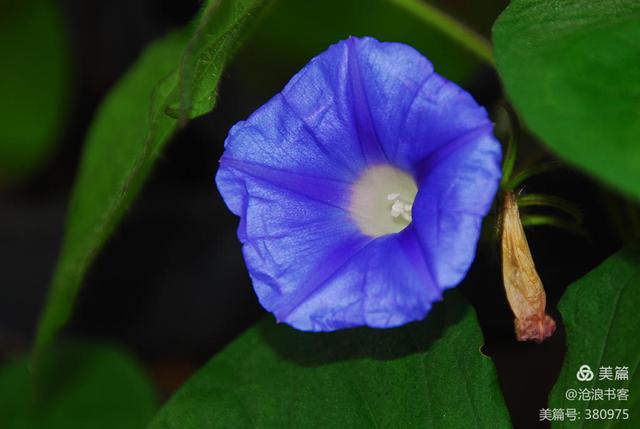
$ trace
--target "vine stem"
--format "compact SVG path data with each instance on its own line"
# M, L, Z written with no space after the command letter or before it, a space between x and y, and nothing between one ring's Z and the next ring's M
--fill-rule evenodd
M491 44L487 39L462 23L432 5L420 0L387 0L391 3L403 8L434 28L461 45L474 54L480 59L490 65L495 67Z

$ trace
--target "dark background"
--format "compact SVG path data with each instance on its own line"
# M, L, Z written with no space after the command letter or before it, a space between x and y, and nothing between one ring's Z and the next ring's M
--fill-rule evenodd
M278 17L266 19L258 34L272 34L271 43L250 39L222 78L217 108L180 131L167 148L123 222L98 258L85 281L71 322L64 335L107 339L123 344L139 357L166 398L201 364L264 314L252 290L235 235L237 219L227 211L215 187L213 180L227 130L278 91L298 68L329 44L320 36L309 36L308 46L282 45L286 31L279 36ZM201 4L197 1L120 0L108 2L61 1L71 52L70 99L56 150L43 168L27 179L0 188L0 360L29 350L63 235L65 213L87 128L101 100L150 41L189 22ZM494 228L489 220L474 266L461 288L478 312L486 340L483 351L494 360L515 427L537 426L538 414L560 370L564 349L564 332L560 322L556 335L542 345L517 343L514 339L512 317L502 290ZM578 204L585 217L586 238L558 229L542 227L527 230L531 248L545 286L552 315L560 321L554 307L567 285L581 276L622 245L621 234L630 235L615 220L609 208L622 200L571 168L562 168L527 183L525 192L542 192L562 196ZM495 103L502 98L498 78L490 68L474 65L470 73L455 78L495 115ZM505 1L491 1L481 15L473 2L439 2L454 15L462 18L486 35ZM524 161L550 157L525 133L521 141ZM329 13L314 24L327 30L326 39L343 33L344 23L332 24ZM351 11L354 18L365 4L356 2Z

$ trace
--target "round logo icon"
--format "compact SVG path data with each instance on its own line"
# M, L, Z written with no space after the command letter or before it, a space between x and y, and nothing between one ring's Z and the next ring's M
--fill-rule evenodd
M593 380L594 376L594 374L589 365L581 365L576 375L577 379L580 381L589 381Z

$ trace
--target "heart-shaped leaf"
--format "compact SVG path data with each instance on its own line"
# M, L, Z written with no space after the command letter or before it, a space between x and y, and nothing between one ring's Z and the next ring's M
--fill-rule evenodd
M559 305L567 332L567 352L563 368L550 397L550 407L558 409L574 409L579 419L572 421L567 418L563 421L554 421L555 427L581 428L600 428L607 424L611 427L622 428L636 427L640 410L640 377L638 371L640 360L640 313L638 309L640 302L640 244L635 244L613 255L597 268L568 288ZM616 418L588 418L588 410L603 410L628 409L628 415L626 419L621 411ZM598 389L604 395L605 389L614 389L616 397L605 396L596 400L592 394L594 389ZM618 398L619 389L627 389L628 399ZM578 378L578 373L583 365L588 365L592 375L584 367L583 375ZM625 366L628 379L624 380ZM584 391L588 391L589 396L584 396ZM572 399L575 392L578 396Z
M164 407L152 422L151 428L254 427L270 428L293 427L317 428L336 427L382 427L427 428L453 427L510 428L509 417L497 382L494 368L490 359L481 353L483 338L472 309L453 293L448 293L444 303L437 304L425 321L390 330L359 329L329 333L306 333L266 320L251 328L192 377Z
M508 95L529 127L558 155L636 198L640 197L640 2L633 0L514 0L499 17L493 28L493 34L496 62Z

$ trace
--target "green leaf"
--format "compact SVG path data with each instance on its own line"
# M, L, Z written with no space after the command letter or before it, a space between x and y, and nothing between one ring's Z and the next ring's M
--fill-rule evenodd
M637 0L514 0L499 17L493 29L493 34L496 62L507 92L528 126L558 155L633 196L640 199L640 145L637 140L640 132L640 4Z
M167 96L171 74L178 62L184 39L180 34L173 34L151 45L133 67L111 92L102 104L90 129L70 204L63 246L45 308L40 322L36 346L37 352L49 344L68 318L83 278L90 264L120 219L133 196L141 186L143 180L162 147L176 127L176 121L163 114L161 99Z
M263 0L225 0L213 13L211 3L206 6L191 38L186 31L175 32L149 46L130 70L112 90L103 102L90 128L69 209L64 241L49 295L38 329L35 353L36 357L49 345L70 316L75 299L89 266L119 222L143 183L158 156L178 125L178 121L165 113L177 97L183 97L192 115L205 113L212 108L216 97L215 90L223 68L240 35L238 28L257 7L263 4Z
M182 119L193 118L209 112L213 109L217 98L216 89L224 67L235 52L242 37L252 19L267 0L211 0L202 10L200 18L191 38L186 46L178 67L178 83L172 95L172 100L166 111L171 115Z
M70 70L67 41L59 8L56 2L48 0L8 0L1 3L0 10L0 51L2 55L2 66L0 70L0 92L2 99L0 106L0 181L17 181L25 178L41 167L53 150L67 110L69 74Z
M472 309L454 293L447 293L444 303L437 304L425 321L390 330L359 329L329 333L306 333L266 320L251 328L192 377L161 410L150 425L152 429L217 427L248 428L303 427L307 428L356 427L438 428L451 427L506 428L510 423L491 360L480 352L483 338Z
M582 427L603 428L603 420L585 420L585 409L603 409L628 408L631 419L606 421L611 427L622 428L636 427L640 410L640 375L637 370L640 363L640 313L637 308L640 301L640 244L634 244L615 254L590 273L569 287L559 304L567 333L567 352L561 373L551 393L549 407L554 408L575 408L583 418L577 422L556 422L555 427L577 428ZM629 401L592 401L568 400L565 396L568 389L578 389L605 388L630 389ZM599 380L598 368L610 365L614 371L616 366L628 366L629 381ZM578 381L576 374L582 365L589 365L596 376L590 381Z
M76 343L55 349L44 359L40 368L42 372L37 384L38 388L34 390L27 357L23 358L0 367L0 427L7 429L59 429L114 429L140 429L149 422L157 408L155 395L151 384L134 361L127 355L115 348L99 344Z

